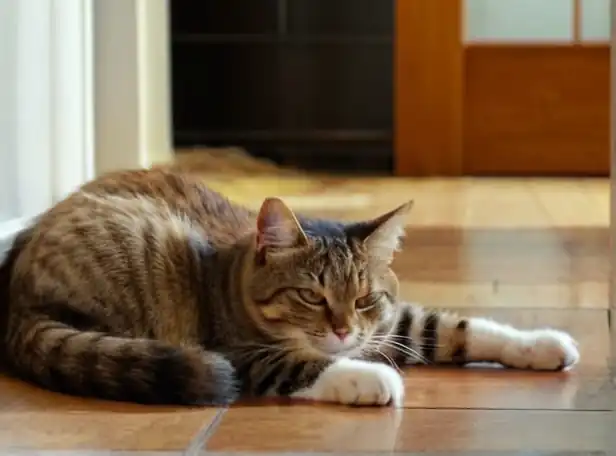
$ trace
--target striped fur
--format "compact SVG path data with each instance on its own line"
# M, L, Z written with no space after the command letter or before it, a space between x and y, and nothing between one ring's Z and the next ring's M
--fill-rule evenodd
M0 269L0 291L3 302L0 331L5 343L3 352L16 374L49 389L71 394L145 403L192 404L226 404L241 395L292 395L310 390L343 357L399 364L470 361L474 352L491 359L491 352L474 346L469 351L473 321L426 310L397 300L398 282L390 266L403 230L410 203L372 220L348 224L297 216L277 198L266 199L258 214L232 203L193 177L160 170L142 170L111 174L90 182L45 213L17 239Z

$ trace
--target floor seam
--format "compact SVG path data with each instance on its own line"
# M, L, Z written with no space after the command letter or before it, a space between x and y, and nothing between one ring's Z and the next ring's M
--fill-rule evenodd
M215 432L223 418L224 414L229 410L226 406L218 411L216 415L207 426L204 426L192 439L188 446L182 453L185 456L193 456L199 454L213 433Z

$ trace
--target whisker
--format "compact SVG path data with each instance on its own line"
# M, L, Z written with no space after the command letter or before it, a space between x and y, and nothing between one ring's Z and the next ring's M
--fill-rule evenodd
M382 351L377 348L376 351L379 354L385 358L393 368L394 368L401 374L403 374L402 370L400 368L391 357Z
M413 348L399 343L395 341L387 340L381 342L381 344L388 347L401 352L412 358L420 361L425 364L430 364L430 361L426 358L418 351Z
M406 339L410 340L414 339L413 337L401 335L393 334L378 334L373 336L375 338L389 338Z
M437 344L428 342L419 344L415 343L415 339L414 339L410 337L402 336L401 339L410 341L415 345L419 347L423 347L428 346L437 348L444 347L444 344ZM378 341L388 341L388 340L393 342L395 341L390 339L394 338L396 337L392 337L385 335L376 335L371 337L371 339Z
M398 343L394 341L381 340L377 346L372 343L367 344L372 347L376 346L377 347L383 346L402 353L408 356L414 360L419 361L425 364L431 364L429 360L428 360L419 353L411 348Z
M369 346L371 347L366 347L371 349L372 353L376 353L380 355L395 369L401 374L403 374L402 370L400 368L391 357L379 349L378 347L374 346Z
M394 339L411 340L415 340L415 338L408 336L392 334L378 334L380 335L375 335L371 337L377 339ZM435 337L419 337L422 339L428 341L432 340L436 340L439 338Z

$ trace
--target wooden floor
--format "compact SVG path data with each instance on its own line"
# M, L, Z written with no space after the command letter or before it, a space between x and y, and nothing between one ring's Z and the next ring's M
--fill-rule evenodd
M608 325L608 243L609 192L606 180L444 180L305 178L210 178L210 183L237 201L257 207L264 196L281 196L299 211L345 219L373 216L411 198L416 202L404 251L395 262L405 297L431 306L454 309L472 315L487 315L522 326L553 326L571 331L581 342L582 363L569 373L530 373L493 368L439 369L420 368L407 370L407 398L403 409L367 409L327 406L256 404L234 406L228 409L179 409L116 404L59 396L6 378L0 382L0 446L14 449L17 454L28 454L30 450L120 450L197 454L201 452L293 453L346 452L462 452L469 454L524 451L528 454L585 454L610 450L616 434L609 366L610 344Z

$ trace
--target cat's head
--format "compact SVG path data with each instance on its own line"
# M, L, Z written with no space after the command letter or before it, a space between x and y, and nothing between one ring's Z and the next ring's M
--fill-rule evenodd
M257 232L254 242L254 265L251 269L248 292L255 305L257 315L264 327L279 337L330 354L343 354L367 348L367 343L378 328L390 322L395 314L398 281L390 266L403 234L406 216L412 207L412 201L374 219L357 223L341 224L308 220L299 221L291 210L278 198L268 198L263 203L257 219Z

